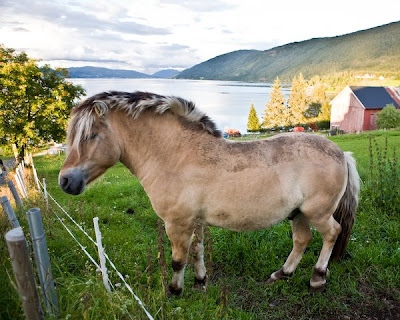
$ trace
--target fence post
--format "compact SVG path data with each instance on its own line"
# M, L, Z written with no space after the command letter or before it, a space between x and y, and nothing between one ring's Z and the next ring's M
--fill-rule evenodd
M48 252L41 215L40 209L36 208L32 208L27 213L30 231L33 245L35 258L39 276L40 283L43 291L46 309L51 314L58 315L58 303L53 280Z
M25 183L23 170L19 169L21 168L16 168L16 172L19 178L25 194L26 198L28 197L27 188ZM21 165L22 164L18 165L21 166Z
M16 161L18 161L18 150L16 146L16 144L12 144L12 148L14 155Z
M32 159L31 157L31 165L34 177L35 182L37 187L40 192L41 190L38 177L37 174L37 172Z
M48 196L46 183L46 179L44 177L43 180L43 189L46 205L47 210L49 206L48 200Z
M21 227L17 227L6 233L5 237L10 255L11 261L16 282L21 299L26 319L35 320L40 319L38 320L44 319L39 300L33 272L28 255L26 244L26 240Z
M3 209L12 227L12 228L16 228L20 226L19 222L15 214L7 197L8 196L3 196L0 198L0 202Z
M12 194L17 205L22 207L23 205L21 198L20 198L18 193L12 180L9 180L7 183L10 190Z
M104 253L104 249L102 245L102 238L98 223L98 217L93 218L93 219L95 231L96 239L98 250L99 257L101 270L103 279L103 283L105 287L108 292L111 292L111 287L110 289L106 265L105 264L106 262Z
M18 188L22 197L25 198L27 198L27 195L24 188L20 177L18 173L16 173L15 175L14 173L14 178L16 182Z

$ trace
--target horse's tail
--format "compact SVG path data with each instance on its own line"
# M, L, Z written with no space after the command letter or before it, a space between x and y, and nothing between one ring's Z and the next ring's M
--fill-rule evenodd
M345 254L355 217L358 204L358 197L360 189L360 178L356 168L356 162L351 152L345 152L344 154L348 169L348 176L346 189L333 215L334 219L341 225L342 229L335 243L331 256L331 260L338 260Z

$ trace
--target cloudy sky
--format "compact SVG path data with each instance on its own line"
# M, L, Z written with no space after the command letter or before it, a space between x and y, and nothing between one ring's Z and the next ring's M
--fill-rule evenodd
M27 52L29 56L42 60L52 65L65 67L90 65L121 69L130 69L142 72L150 73L169 68L181 70L224 53L240 49L252 49L265 50L281 44L318 37L334 36L352 32L400 20L400 0L367 1L363 0L337 0L333 1L313 0L286 0L282 1L254 0L130 0L0 0L0 42L6 46Z

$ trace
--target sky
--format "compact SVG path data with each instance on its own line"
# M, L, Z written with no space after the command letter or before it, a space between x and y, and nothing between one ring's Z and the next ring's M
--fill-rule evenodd
M317 37L330 37L362 30L400 20L400 0L367 1L363 0L312 0L308 1L288 0L277 1L261 0L141 0L39 0L0 0L0 42L7 47L26 52L32 58L39 59L53 67L96 66L118 69L128 69L150 74L165 69L173 69L182 70L222 54L241 49L267 50L276 46Z

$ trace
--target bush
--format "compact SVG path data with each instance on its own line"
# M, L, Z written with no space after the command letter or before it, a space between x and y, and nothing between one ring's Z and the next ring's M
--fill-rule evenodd
M377 115L377 122L378 128L383 129L388 129L400 127L400 110L396 109L393 104L389 104L380 112Z
M317 124L320 130L326 130L330 129L330 121L328 120L324 120L322 121L318 121Z

